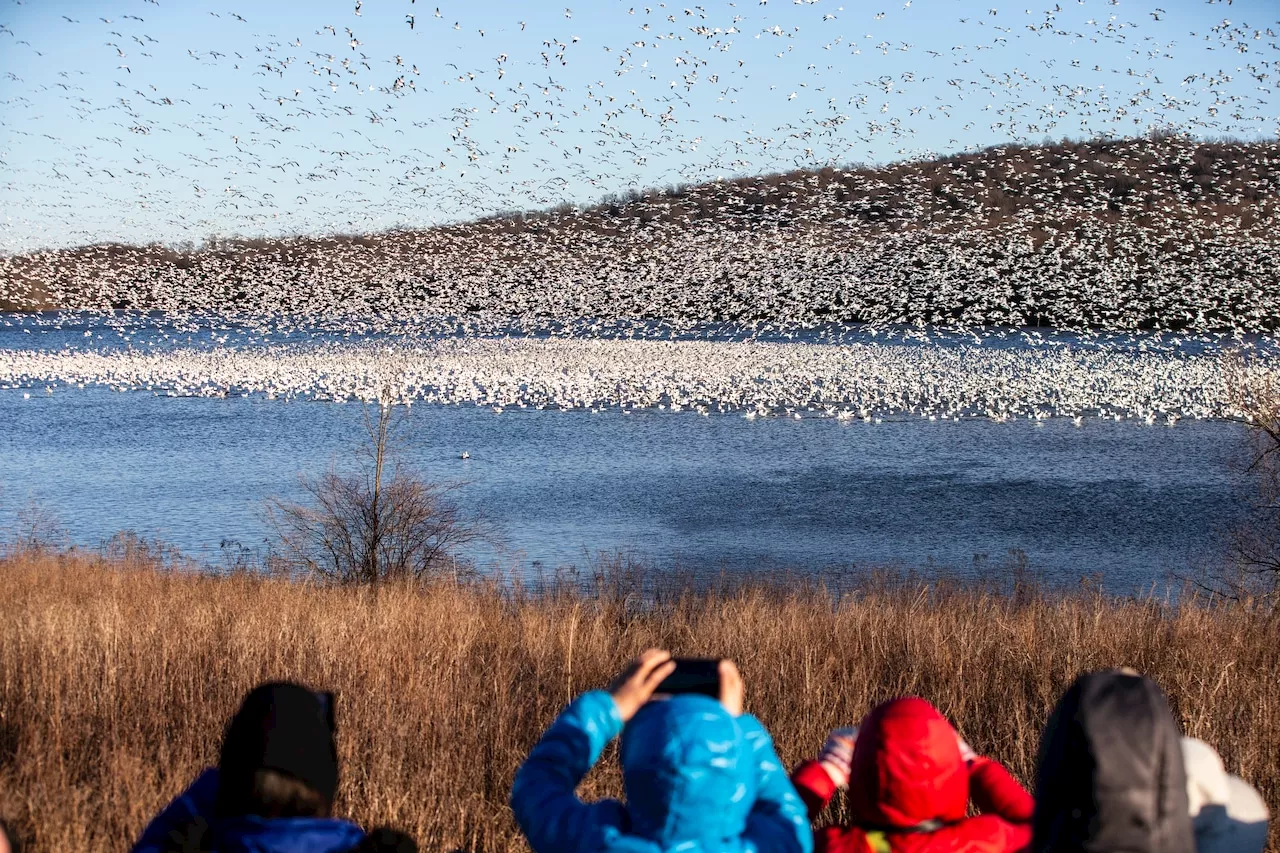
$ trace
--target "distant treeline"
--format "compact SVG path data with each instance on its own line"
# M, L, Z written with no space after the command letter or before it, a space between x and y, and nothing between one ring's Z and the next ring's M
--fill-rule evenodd
M765 321L797 325L835 321L1272 331L1280 320L1280 142L1197 142L1174 136L1022 147L1004 146L927 162L907 162L880 168L828 168L634 192L582 209L566 205L537 213L509 213L426 230L272 239L210 239L201 247L101 245L0 257L0 307L9 311L72 308L325 313L408 312L563 320L577 317L666 319L674 322Z

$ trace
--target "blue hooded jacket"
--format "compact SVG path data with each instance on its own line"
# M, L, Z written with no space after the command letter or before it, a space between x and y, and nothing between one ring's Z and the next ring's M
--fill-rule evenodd
M813 841L807 814L775 752L769 735L753 716L734 717L717 701L705 696L683 695L644 705L624 729L616 704L608 693L594 690L577 698L546 731L516 775L510 797L515 818L536 853L811 853ZM604 747L620 733L626 804L611 799L585 803L576 796L575 788L599 758Z
M132 849L132 853L154 853L185 848L172 846L172 835L176 832L183 836L190 827L206 828L206 839L199 849L213 853L345 853L360 843L365 834L358 826L347 821L333 818L283 818L269 819L253 816L219 819L214 817L219 775L215 768L201 774L193 784L152 820Z

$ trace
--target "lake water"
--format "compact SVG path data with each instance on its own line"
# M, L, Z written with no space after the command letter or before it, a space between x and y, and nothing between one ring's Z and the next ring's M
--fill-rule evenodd
M492 411L478 407L417 407L404 422L405 458L438 479L463 482L455 494L466 509L483 511L500 540L500 551L477 552L476 556L530 569L583 564L597 551L625 550L660 563L694 569L796 568L809 571L838 566L944 567L969 572L1007 562L1009 549L1019 549L1046 577L1064 581L1099 572L1114 589L1142 586L1222 559L1221 531L1230 525L1238 499L1231 471L1244 431L1224 422L1183 422L1172 428L1124 422L933 422L917 419L846 423L827 418L762 419L663 412ZM23 396L17 389L0 393L0 528L31 499L53 513L75 543L94 544L126 528L216 561L225 539L256 548L271 538L261 512L266 496L300 497L297 476L347 464L364 428L361 405L244 399L173 398L89 388Z
M402 422L403 459L438 480L458 485L453 497L469 512L485 515L492 540L468 554L482 563L530 573L588 564L596 555L619 552L686 571L823 570L883 567L989 576L1024 558L1048 580L1067 583L1098 574L1111 589L1136 589L1223 564L1225 531L1237 520L1243 491L1236 475L1245 445L1244 427L1222 419L1154 420L1161 393L1194 398L1196 376L1213 377L1213 360L1148 393L1140 387L1148 373L1125 366L1152 351L1211 348L1217 344L1137 338L1102 342L1110 354L1079 369L1085 399L1099 369L1123 376L1125 393L1149 407L1147 419L1095 410L1089 417L931 419L906 411L867 417L824 417L818 408L763 415L617 406L599 410L415 404ZM0 357L37 353L54 358L52 383L12 377L0 391L0 529L12 528L20 511L34 502L54 518L74 544L93 546L125 529L169 543L214 565L226 557L228 542L260 551L274 541L262 509L267 498L301 499L298 476L349 467L364 435L365 405L256 393L209 396L212 384L189 396L137 384L167 370L169 355L196 370L203 355L263 346L262 329L196 321L180 325L153 318L22 318L0 315ZM245 363L260 366L296 356L287 376L344 364L339 331L269 329L270 347ZM93 382L57 381L56 373L102 353L149 365L123 393ZM820 356L832 340L866 347L875 334L829 331L810 334L809 350L788 351L789 364ZM959 347L960 336L912 339L899 347ZM982 345L1004 349L1038 345L1017 334L994 337ZM922 379L930 389L949 381L966 394L969 378L934 374ZM1100 344L1060 335L1041 346L1077 348ZM733 330L701 330L695 338L732 341ZM331 360L309 368L310 346L324 347ZM357 336L367 348L377 332Z

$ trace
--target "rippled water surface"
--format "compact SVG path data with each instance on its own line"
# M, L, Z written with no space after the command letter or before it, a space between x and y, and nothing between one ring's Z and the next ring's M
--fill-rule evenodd
M484 511L501 540L501 551L476 554L526 568L583 565L591 552L619 549L690 569L799 568L808 571L843 565L943 566L962 571L998 572L1017 548L1049 578L1067 580L1100 571L1112 587L1136 587L1222 559L1218 532L1231 522L1238 497L1231 472L1244 432L1226 421L1180 421L1175 427L1095 420L1022 421L887 419L883 423L841 422L831 418L759 418L650 411L601 413L416 406L405 423L406 457L436 478L463 482L456 495L467 508ZM267 495L298 496L297 475L347 463L363 431L359 404L236 398L169 398L148 392L63 388L0 390L0 527L32 498L54 514L76 543L93 544L123 528L158 537L215 561L224 539L258 547L270 536L260 511Z

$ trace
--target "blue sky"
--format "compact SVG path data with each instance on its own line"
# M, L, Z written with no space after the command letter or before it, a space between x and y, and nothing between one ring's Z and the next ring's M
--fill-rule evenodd
M600 0L582 4L428 0L356 0L238 4L238 0L0 0L0 251L111 240L197 242L214 235L349 231L423 226L503 211L596 200L609 192L835 163L879 163L1008 142L1144 133L1154 127L1173 126L1204 136L1276 137L1280 7L1272 0L1153 0L1018 0L911 0L765 0L659 2Z

